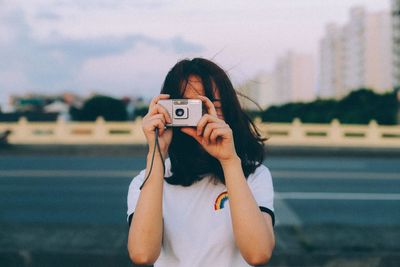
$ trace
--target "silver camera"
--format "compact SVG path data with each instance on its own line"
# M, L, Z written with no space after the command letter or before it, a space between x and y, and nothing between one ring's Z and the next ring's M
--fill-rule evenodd
M197 125L202 116L202 101L199 99L168 99L166 100L159 100L158 104L162 105L168 112L172 121L172 124L166 124L166 126L175 127L192 127Z

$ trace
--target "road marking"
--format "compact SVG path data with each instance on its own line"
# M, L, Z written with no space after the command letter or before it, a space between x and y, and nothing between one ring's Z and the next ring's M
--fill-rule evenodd
M388 193L387 194L383 193L343 193L339 192L333 193L335 192L275 192L275 198L285 200L291 199L304 200L377 200L381 200L386 201L391 200L393 201L400 200L400 194Z
M272 175L273 179L298 178L299 177L302 179L326 179L324 178L333 179L363 179L361 180L368 179L400 179L400 174L398 173L369 172L341 172L340 170L336 171L325 171L321 172L315 171L276 171L270 170Z
M94 177L123 177L123 178L136 176L141 170L126 170L122 171L106 170L33 170L2 170L0 173L0 178L3 177ZM271 170L272 179L345 179L358 179L362 180L369 179L391 179L400 180L400 174L396 173L368 172L355 172L325 171L321 172L309 171L275 171Z
M276 169L285 169L289 166L293 168L305 170L314 168L319 171L328 170L336 167L335 161L328 159L327 160L319 158L295 159L291 158L286 158L283 160L272 159L262 162L267 166L272 166ZM350 170L356 171L365 170L369 167L368 162L362 161L345 161L341 160L339 164L341 170L352 171ZM310 162L315 163L312 165L310 165Z
M288 206L283 199L275 199L274 204L274 211L276 219L276 225L300 225L302 224L300 219L295 212L295 211Z

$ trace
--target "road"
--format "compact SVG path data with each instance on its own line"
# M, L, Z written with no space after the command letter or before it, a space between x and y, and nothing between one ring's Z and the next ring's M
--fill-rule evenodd
M0 160L0 227L0 251L8 261L1 266L14 266L10 262L23 259L27 267L30 260L35 251L40 251L39 256L43 263L50 256L42 251L56 251L59 246L64 252L73 245L75 250L95 251L120 251L125 249L126 235L126 197L128 186L131 180L145 164L144 157L56 156L2 156ZM316 157L273 156L265 160L264 164L269 167L273 178L275 193L276 228L281 251L294 246L278 232L285 227L320 227L326 225L342 226L364 229L377 229L390 228L397 232L400 225L400 158L370 157ZM108 238L115 243L99 244L97 236L108 232ZM57 239L61 236L66 240L62 245ZM41 245L36 244L35 239L41 239ZM65 260L72 258L65 256ZM286 261L284 265L291 265ZM17 251L16 257L13 250Z
M144 158L78 157L2 157L0 164L0 222L62 223L125 224L126 199L127 189L130 181L144 165ZM400 159L378 158L314 158L274 157L267 158L264 164L269 167L273 178L275 193L275 206L278 224L309 224L330 223L392 225L400 223Z

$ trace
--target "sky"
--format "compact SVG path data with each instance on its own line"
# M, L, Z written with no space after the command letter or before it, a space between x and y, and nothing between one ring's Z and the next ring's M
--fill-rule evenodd
M94 92L115 96L141 96L150 97L158 93L167 72L176 62L184 58L203 57L214 61L227 71L234 84L239 84L261 72L270 70L274 65L277 58L283 55L289 50L300 53L307 53L317 58L319 40L323 36L325 25L332 22L342 24L347 21L349 9L354 6L364 6L368 12L372 12L390 9L390 0L256 0L184 1L144 0L138 1L118 0L0 0L0 103L4 103L10 94L23 94L29 92L53 94L65 92L74 92L84 96Z

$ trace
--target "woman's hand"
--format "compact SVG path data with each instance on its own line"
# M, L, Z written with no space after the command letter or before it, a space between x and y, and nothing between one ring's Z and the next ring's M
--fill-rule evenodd
M213 104L207 97L203 96L199 96L199 97L205 105L207 109L207 114L204 114L197 125L197 129L188 127L181 128L181 131L191 136L196 139L209 154L218 159L221 163L236 158L237 156L234 144L233 134L231 129L228 124L226 124L224 120L218 118L216 110Z
M166 123L171 123L172 121L166 109L162 106L156 103L161 99L168 99L170 95L166 94L161 94L153 98L149 106L149 110L147 114L143 117L142 124L142 129L149 145L149 151L153 151L155 143L155 129L158 127L159 131L158 141L164 160L167 154L169 145L170 145L172 138L172 129L166 129L165 126Z

